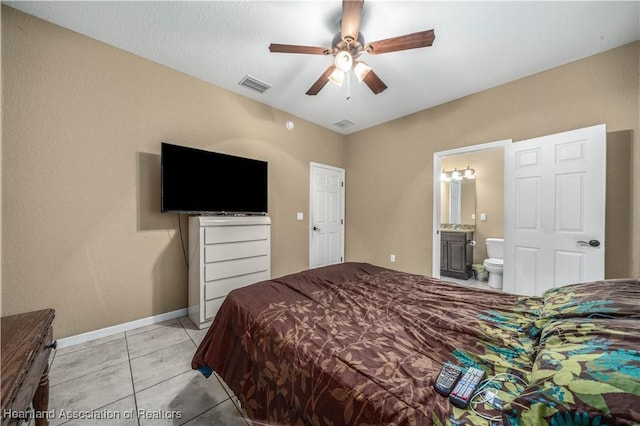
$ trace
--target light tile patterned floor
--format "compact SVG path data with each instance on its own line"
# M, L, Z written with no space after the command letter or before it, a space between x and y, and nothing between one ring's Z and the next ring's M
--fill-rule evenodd
M485 289L491 289L489 286L487 281L480 281L473 278L466 280L449 277L443 276L440 279L448 281L453 282L471 287Z
M207 330L197 330L186 316L176 319L53 351L50 361L50 393L49 410L56 415L50 419L51 426L62 424L69 425L141 426L182 425L215 425L246 426L250 424L243 416L236 397L215 374L206 379L198 372L191 369L191 358ZM88 419L87 415L104 418Z

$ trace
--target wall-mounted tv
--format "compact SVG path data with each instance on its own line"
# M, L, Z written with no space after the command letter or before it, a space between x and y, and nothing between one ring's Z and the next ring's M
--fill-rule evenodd
M267 214L267 162L166 143L162 142L161 147L161 211L171 213L216 214Z

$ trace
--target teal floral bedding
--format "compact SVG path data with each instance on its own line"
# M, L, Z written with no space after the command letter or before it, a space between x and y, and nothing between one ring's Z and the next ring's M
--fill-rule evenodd
M629 318L603 319L569 318L550 322L542 331L529 385L504 410L505 423L509 425L577 425L592 426L640 424L640 324L638 320Z
M302 272L238 289L229 294L192 360L192 367L208 375L215 371L237 395L249 417L258 424L289 425L483 425L512 425L592 426L640 424L640 283L636 280L608 280L569 286L549 291L542 297L527 297L467 287L419 275L405 273L363 263L346 263ZM468 409L459 409L434 390L434 382L443 362L482 369L488 378L505 378L487 383L505 403L500 411L479 397Z
M638 279L612 279L606 280L576 284L550 289L543 296L543 307L538 317L530 329L532 335L536 335L543 330L544 326L554 320L589 317L590 318L631 318L640 319L640 285Z
M529 384L504 410L504 423L510 425L598 426L611 425L640 425L640 279L611 279L570 285L549 290L544 295L542 308L538 317L529 328L530 334L539 338Z

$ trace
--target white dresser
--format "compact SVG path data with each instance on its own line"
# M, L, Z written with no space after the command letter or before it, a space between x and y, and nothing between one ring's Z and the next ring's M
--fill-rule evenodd
M265 280L270 279L270 218L265 216L245 216L241 217L223 216L194 216L189 218L189 317L200 330L209 326L226 296L231 290Z

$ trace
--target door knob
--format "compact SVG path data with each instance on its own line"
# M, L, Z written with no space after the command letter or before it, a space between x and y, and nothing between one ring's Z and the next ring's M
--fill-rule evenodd
M597 240L590 240L589 242L583 241L578 241L578 245L579 244L582 246L598 247L600 246L600 242Z
M321 229L315 226L314 225L312 229L315 231L321 231Z

